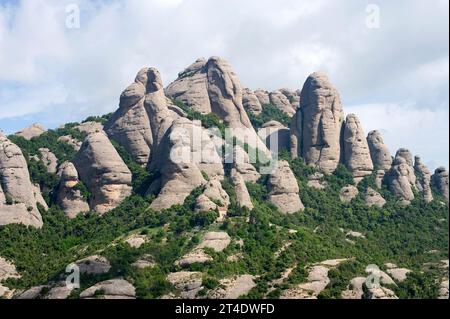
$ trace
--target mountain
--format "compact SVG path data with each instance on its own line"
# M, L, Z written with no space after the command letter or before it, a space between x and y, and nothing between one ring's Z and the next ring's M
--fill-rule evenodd
M449 216L448 170L439 167L433 175L420 158L403 147L392 156L379 131L366 132L356 114L344 115L344 107L338 91L324 73L312 73L299 90L280 89L272 92L244 88L229 63L220 57L197 60L178 75L176 80L164 88L161 75L156 68L143 68L120 96L118 109L112 114L90 117L81 123L68 123L52 131L37 123L11 136L0 135L0 297L29 299L104 298L281 298L292 299L345 298L349 299L448 298L448 262ZM80 286L66 285L67 269L80 271Z

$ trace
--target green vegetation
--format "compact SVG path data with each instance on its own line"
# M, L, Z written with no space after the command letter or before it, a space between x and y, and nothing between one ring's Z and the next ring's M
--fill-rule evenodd
M268 105L263 105L262 114L256 115L251 112L247 112L251 122L256 129L262 128L262 125L272 120L278 121L279 122L287 127L290 127L291 121L291 117L279 109L275 106L271 104L266 104Z
M91 122L97 122L103 124L101 125L105 125L111 117L112 117L113 113L109 113L102 116L91 116L85 119L82 123Z

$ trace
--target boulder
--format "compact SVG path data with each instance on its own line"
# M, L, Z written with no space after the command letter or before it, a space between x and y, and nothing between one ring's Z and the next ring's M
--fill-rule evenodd
M386 204L386 200L377 192L371 188L369 187L367 190L365 197L365 201L366 205L370 207L375 206L382 208Z
M392 276L393 279L398 282L402 282L406 280L407 279L407 275L411 272L411 270L404 268L392 268L387 270L387 273Z
M41 228L43 224L42 218L37 206L37 200L35 194L35 188L30 179L27 163L20 148L11 142L0 132L0 225L19 223L30 226Z
M91 275L97 275L104 274L109 272L111 268L111 264L110 263L105 257L97 255L95 255L79 260L74 263L79 267L80 273L83 273Z
M80 182L78 172L73 164L74 163L66 162L61 165L60 172L60 181L56 197L58 206L64 211L67 217L71 218L75 218L78 214L83 213L89 212L90 208L86 198L83 197L83 195L78 187Z
M220 252L224 250L230 244L231 240L230 236L225 232L209 232L204 235L202 243L197 247L200 248L210 248L217 252Z
M127 281L123 279L113 279L98 283L91 287L83 291L80 295L80 299L135 299L136 295L135 288Z
M211 211L218 210L222 208L226 211L230 203L229 195L223 190L220 179L218 178L214 178L206 183L204 193L198 197L196 203L196 212L203 211Z
M432 184L437 191L438 191L440 195L444 196L447 200L447 204L449 200L449 175L448 170L444 167L440 167L435 170L434 176L433 174L432 179Z
M125 239L125 242L131 246L133 248L139 249L141 246L148 242L148 237L145 235L134 234Z
M279 90L273 92L269 94L270 103L283 112L290 116L293 116L296 112L296 108L294 108L287 96L286 96Z
M358 118L353 114L349 114L346 119L343 138L344 150L344 160L347 167L352 173L357 184L361 180L366 176L372 175L373 165L369 149L362 126Z
M417 178L416 181L416 188L417 188L419 192L421 192L424 198L427 203L432 202L433 198L431 187L431 173L428 168L423 162L419 156L416 156L415 159L414 167L416 174Z
M257 115L261 114L262 110L262 106L260 102L254 92L247 88L243 90L243 96L242 100L244 108L245 109L256 115Z
M357 278L353 278L350 282L350 284L345 291L343 291L341 295L343 299L362 299L364 294L364 289L363 287L366 281L366 277L355 277Z
M269 177L268 183L269 197L269 201L279 208L280 211L286 214L292 214L303 210L304 208L299 196L299 187L295 176L289 166L288 162L283 160L278 162L277 166L273 172Z
M79 174L81 181L85 184L92 194L89 203L90 209L102 215L116 207L127 197L131 194L131 189L132 174L104 132L97 132L89 135L84 142L80 150L74 158L73 163Z
M352 185L347 185L341 189L340 194L339 196L341 201L345 203L350 203L359 193L358 188Z
M308 77L301 92L300 105L291 125L291 152L294 157L300 156L304 158L306 164L316 167L326 173L331 173L336 169L340 161L341 153L340 137L343 125L344 117L341 100L338 92L323 73L314 73Z
M132 266L141 269L150 268L155 266L156 264L153 256L148 254L146 254L133 263Z
M15 133L15 135L20 136L26 139L26 140L30 140L35 137L38 137L47 131L45 127L43 125L36 123L22 130Z
M368 133L367 142L370 150L370 154L374 167L380 170L386 171L390 169L392 165L393 160L389 150L382 137L381 133L375 130Z

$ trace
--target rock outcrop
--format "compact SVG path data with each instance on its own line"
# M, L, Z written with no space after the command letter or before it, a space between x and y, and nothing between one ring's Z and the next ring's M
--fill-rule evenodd
M435 174L432 177L432 184L437 191L443 196L447 199L447 203L449 200L449 175L448 170L444 167L440 167L435 170Z
M254 114L257 115L261 114L262 110L262 106L258 98L255 94L254 92L247 88L243 90L243 96L242 100L244 108L245 109Z
M237 277L227 278L220 280L220 284L219 288L217 288L208 293L208 298L213 299L237 299L242 296L244 296L249 293L252 288L257 287L254 281L255 277L251 275L242 275Z
M235 145L234 147L230 147L226 149L225 162L227 164L232 164L232 167L241 175L245 182L249 182L256 183L260 179L261 175L257 170L251 163L250 157L246 151L239 145Z
M236 199L238 204L241 208L246 207L250 210L251 210L255 207L254 206L252 202L244 179L240 173L235 169L232 169L231 174L231 179L233 184L235 188L236 195Z
M78 214L83 213L89 212L90 208L86 198L84 198L81 192L80 188L78 188L80 182L77 170L73 164L69 162L61 164L60 173L60 183L58 188L57 197L57 203L69 218L75 218Z
M91 287L83 291L80 295L80 299L135 299L136 295L135 288L127 281L123 279L113 279L98 283Z
M270 104L270 101L269 92L266 91L261 89L257 89L259 90L255 90L254 93L257 98L262 106L264 107L266 105Z
M386 204L386 200L377 192L373 189L369 187L366 192L365 199L365 201L366 205L370 207L375 206L382 208Z
M284 150L290 150L290 129L286 127L277 121L272 120L264 124L258 132L259 137L263 140L266 145L271 151L274 155Z
M399 197L401 201L404 205L409 205L414 198L414 192L412 191L416 189L416 177L414 173L414 170L412 161L412 157L409 151L405 149L400 149L397 153L392 167L388 173L387 176L389 188L393 194Z
M373 170L373 165L369 149L362 126L358 118L353 114L349 114L346 119L343 138L344 150L345 157L344 155L345 164L352 173L357 184L361 180L366 176L371 175Z
M283 94L280 90L278 90L269 94L270 103L280 110L287 114L287 115L292 116L296 113L296 109L291 103L287 96Z
M220 214L219 221L224 219L229 205L230 205L230 200L229 196L223 189L219 178L214 178L206 183L204 192L197 198L196 203L195 211L199 212L202 211L215 211L217 210Z
M20 278L20 276L16 269L15 265L11 262L7 261L7 260L0 256L0 299L3 298L9 299L13 296L14 291L5 286L1 285L3 280L12 279L16 279Z
M103 214L118 206L123 200L131 194L131 186L132 174L104 132L94 132L87 137L80 150L74 158L73 163L77 170L81 180L87 187L91 193L91 197L89 203L91 209L99 214Z
M179 75L178 79L166 88L166 94L174 99L182 101L188 106L202 113L214 113L233 130L234 135L241 138L245 136L253 147L267 153L267 149L264 144L258 137L250 121L242 103L243 97L243 90L239 81L228 62L219 57L212 57L207 61L203 59L198 60Z
M175 120L172 126L167 132L163 138L157 151L158 156L151 164L150 168L159 170L161 174L161 178L158 182L162 186L158 196L151 204L151 208L157 210L167 209L176 204L182 204L186 198L195 188L205 184L206 181L202 173L204 173L210 178L218 177L219 179L223 178L224 173L222 161L208 132L201 127L199 122L189 120L185 118L180 118Z
M70 135L66 135L58 138L59 143L60 142L63 142L68 144L74 148L77 152L81 148L82 142L74 138Z
M42 218L37 206L37 200L35 194L35 188L30 179L27 163L20 148L11 142L0 132L0 225L19 223L29 226L40 228L43 224Z
M286 161L279 161L277 166L274 171L270 176L268 181L269 201L279 208L280 211L286 214L292 214L303 210L304 208L299 196L299 187L295 176Z
M36 123L28 127L23 129L23 130L16 132L15 135L20 136L26 139L26 140L30 140L35 137L38 137L47 131L45 127L43 125Z
M171 273L167 276L167 280L177 289L182 299L195 299L200 291L204 289L202 281L202 273L198 272L189 272L183 271L181 272ZM175 298L175 296L171 296L171 298Z
M291 126L291 154L295 157L302 156L307 164L318 168L325 173L331 173L336 169L340 161L341 155L341 150L340 139L344 118L340 97L338 92L330 82L326 76L320 73L314 73L307 78L302 90L300 100L300 107L294 117Z
M393 160L389 150L384 141L380 132L375 130L370 132L369 133L367 139L368 144L372 161L375 168L386 171L390 169L392 165Z
M97 275L104 274L109 272L111 268L111 264L110 263L106 258L102 256L94 255L95 256L90 256L86 258L76 261L75 264L79 267L80 273L92 275Z
M431 173L428 168L423 162L421 158L417 155L415 158L414 168L416 173L417 178L416 181L416 186L418 190L423 196L426 202L430 203L433 199L433 197L431 187Z
M56 156L47 148L40 148L39 151L41 160L47 168L47 172L53 174L57 173L58 160Z
M358 188L355 186L351 185L347 185L341 189L340 194L339 196L341 201L345 203L350 203L359 193Z

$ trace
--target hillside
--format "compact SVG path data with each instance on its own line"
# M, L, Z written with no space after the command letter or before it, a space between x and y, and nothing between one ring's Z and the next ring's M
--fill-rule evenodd
M198 60L181 72L176 80L164 89L159 71L154 68L143 68L120 96L119 108L112 114L90 117L81 123L69 123L50 131L38 123L7 137L0 133L0 298L47 299L86 298L266 298L311 299L320 298L377 299L448 298L449 208L448 170L442 167L431 173L420 157L403 148L391 153L378 130L366 133L356 114L344 115L344 108L338 91L323 73L312 73L299 90L280 89L273 92L244 88L228 63L222 57ZM65 279L75 269L80 270L80 287L66 286Z

